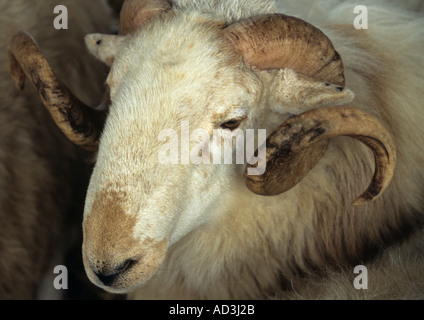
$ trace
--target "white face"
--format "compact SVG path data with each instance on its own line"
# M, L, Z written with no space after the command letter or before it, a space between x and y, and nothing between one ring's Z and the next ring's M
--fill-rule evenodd
M260 83L256 76L243 65L240 59L229 54L219 42L215 33L206 26L193 26L170 23L171 33L165 27L157 26L155 32L142 32L123 43L123 49L118 52L107 81L110 89L112 103L101 140L97 161L88 190L85 210L83 255L87 274L93 282L111 292L125 292L141 285L150 278L159 267L165 256L168 247L209 219L214 207L236 179L242 179L244 165L213 164L212 155L210 164L192 164L201 150L213 152L224 148L221 138L231 132L217 130L226 124L233 126L238 124L240 129L257 128ZM208 133L211 139L195 138L190 143L185 133L196 133L195 128ZM174 163L166 163L166 156L177 151ZM155 34L155 39L151 39L151 34Z

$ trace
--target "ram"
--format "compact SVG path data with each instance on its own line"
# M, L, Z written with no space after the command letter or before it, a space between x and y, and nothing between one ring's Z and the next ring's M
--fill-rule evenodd
M7 45L9 40L18 30L25 29L37 37L43 52L57 69L58 73L73 90L77 91L81 98L93 105L100 101L106 68L89 55L84 45L84 34L101 29L104 33L108 32L112 17L109 7L102 1L91 2L83 1L5 1L1 0L0 5L1 16L0 21L1 30L0 39L1 56L0 61L0 265L0 299L24 299L53 297L49 293L54 292L53 281L46 283L46 288L42 289L43 278L45 274L53 276L54 263L63 263L66 249L71 247L82 213L82 205L89 176L89 169L85 160L88 155L77 148L59 131L46 110L41 106L40 99L31 87L25 88L22 94L15 89L8 71ZM60 4L68 7L68 30L55 30L53 23L55 18L54 7Z
M93 283L112 293L128 293L128 297L141 299L174 298L253 299L277 297L357 297L353 284L354 266L367 264L373 272L383 271L382 252L393 249L393 254L410 251L396 247L413 235L419 238L423 217L423 135L423 79L420 73L423 65L423 21L421 15L399 9L367 4L372 19L369 31L354 29L353 6L336 1L331 4L325 24L318 28L303 20L277 12L272 1L160 1L127 1L122 7L120 35L91 34L85 39L92 53L111 66L107 81L108 114L102 132L98 117L82 104L49 73L47 62L40 68L35 87L54 87L45 104L69 138L78 145L98 152L85 203L82 252L86 273ZM165 164L159 152L173 139L161 139L166 132L188 133L184 124L226 137L235 137L249 129L267 129L267 138L254 155L258 164ZM193 134L187 150L200 157L220 154L224 146L219 139L199 139ZM423 296L422 279L417 271L419 285L412 294L406 284L396 293L398 297ZM27 75L34 78L23 61L11 66L17 83ZM312 284L333 283L338 279L339 274L343 280L334 292L315 292ZM374 285L372 297L393 297L393 292ZM348 278L352 288L341 294ZM28 37L26 49L36 44ZM260 163L264 164L265 174L258 172ZM422 260L422 251L413 256ZM311 7L302 3L305 12Z

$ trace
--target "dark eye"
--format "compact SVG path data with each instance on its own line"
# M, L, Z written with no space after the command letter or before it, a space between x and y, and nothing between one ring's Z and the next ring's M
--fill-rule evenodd
M241 119L233 119L226 122L222 123L220 127L224 129L234 130L235 129L240 125L244 118L239 118Z

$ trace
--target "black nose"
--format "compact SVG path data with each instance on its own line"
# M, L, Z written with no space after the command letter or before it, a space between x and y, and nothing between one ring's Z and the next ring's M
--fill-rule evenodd
M114 268L102 268L102 270L93 270L96 275L99 279L105 286L109 286L113 285L114 281L122 274L128 271L132 266L135 262L134 260L130 259L126 260L126 261Z

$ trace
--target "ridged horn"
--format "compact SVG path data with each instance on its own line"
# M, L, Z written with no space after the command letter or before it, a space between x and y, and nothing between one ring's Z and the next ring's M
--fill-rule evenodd
M354 201L352 205L361 205L373 200L383 193L392 179L396 163L396 149L390 133L379 120L367 113L353 108L343 107L326 107L311 110L291 118L282 124L269 135L266 142L266 159L260 159L257 163L266 163L266 172L261 175L248 175L248 169L253 166L247 165L244 177L247 186L252 192L262 195L277 195L294 187L318 162L324 156L330 138L338 136L350 136L362 142L373 151L375 158L375 172L369 187L359 198ZM255 17L234 23L226 28L226 37L237 52L241 54L245 63L260 70L288 68L317 80L341 86L345 84L344 70L342 59L327 36L321 31L303 20L281 14L275 14Z
M330 40L322 31L310 24L300 19L282 14L273 14L255 17L240 21L230 25L226 29L226 34L236 51L242 54L245 63L252 65L261 70L288 68L318 80L342 86L345 84L344 71L342 60Z
M267 195L277 195L290 189L296 184L315 166L321 155L311 154L311 146L319 145L331 138L338 136L349 136L362 142L373 152L375 160L375 171L371 182L366 191L354 201L352 205L361 205L376 198L384 192L393 177L396 163L396 149L391 135L378 119L363 111L348 107L326 107L314 109L293 117L281 124L266 141L266 159L259 159L259 163L266 163L266 171L262 176L245 175L245 180L249 189L258 194ZM314 150L323 151L322 147Z
M73 142L77 145L85 149L92 151L98 150L99 138L102 129L104 117L104 113L98 112L86 105L74 96L66 86L58 80L48 63L42 54L36 42L30 34L24 31L20 31L9 40L8 50L9 64L11 75L16 87L21 90L24 88L26 76L36 89L43 103L56 123L64 134Z

